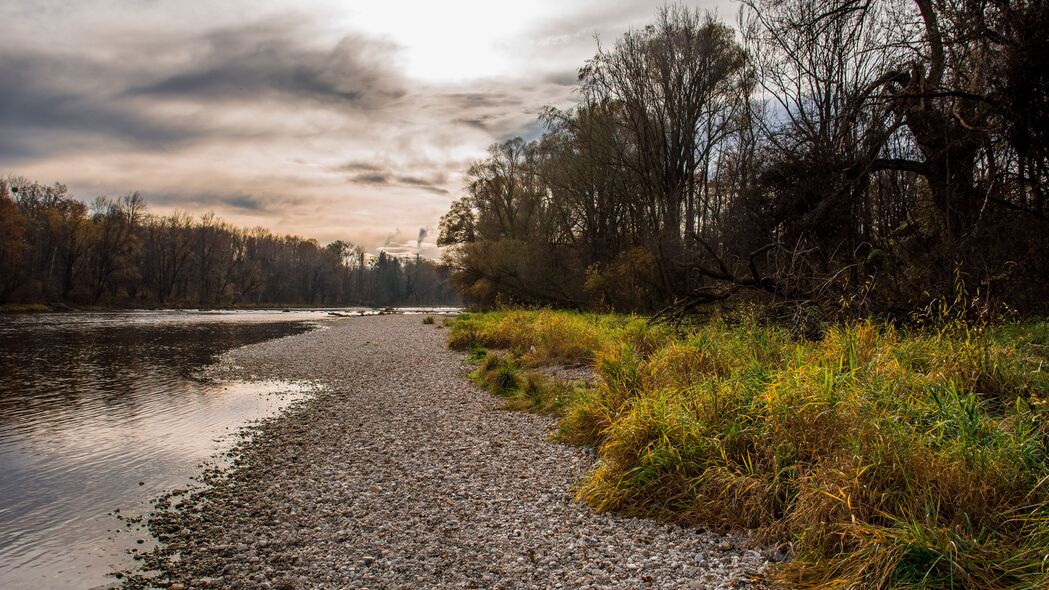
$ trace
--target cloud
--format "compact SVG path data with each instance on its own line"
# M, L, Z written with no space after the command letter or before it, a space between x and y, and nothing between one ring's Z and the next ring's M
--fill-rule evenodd
M400 229L396 228L393 233L389 234L384 241L383 246L385 248L391 247L396 241L402 238L402 233Z
M199 135L203 132L190 125L156 119L134 109L125 108L109 94L110 84L117 85L121 76L106 65L79 58L4 51L0 53L0 78L4 85L0 100L0 161L22 159L34 156L47 157L63 151L90 149L93 137L102 139L106 143L123 142L146 147L175 145Z
M443 99L456 108L471 109L482 108L486 109L516 107L524 104L521 98L504 90L496 93L486 92L456 92L443 95Z
M406 252L436 253L433 228L462 187L463 172L492 142L516 136L535 138L543 131L535 118L544 105L571 106L577 68L594 52L593 33L613 40L621 31L651 18L655 8L647 0L549 0L472 10L462 2L435 5L396 0L380 3L349 3L342 0L231 0L221 3L188 3L181 0L94 0L78 3L61 0L14 0L0 3L0 20L8 26L0 42L0 175L14 173L46 182L64 181L83 200L140 190L154 213L184 210L195 216L211 209L231 223L331 240L346 239L372 250L384 247ZM412 74L429 66L450 76ZM448 30L474 32L449 39ZM399 233L396 226L427 230ZM399 15L415 6L417 14Z
M333 167L333 170L339 172L377 172L381 171L385 168L378 163L358 160L353 160Z
M240 195L236 196L226 196L218 198L220 202L230 207L252 211L266 211L270 205L265 199L261 199L255 196L249 195Z
M356 175L351 178L352 182L371 184L386 185L391 183L387 175L375 172L371 172L369 173L364 173Z
M390 43L357 35L345 36L331 49L316 48L305 45L302 40L310 38L309 31L301 24L290 26L285 22L271 21L238 27L230 27L201 35L194 43L202 49L177 72L151 83L129 89L128 95L187 98L202 101L211 100L254 101L278 98L337 103L340 107L367 110L381 109L406 95L405 85L390 60L398 49Z
M488 122L493 118L489 116L482 116L484 117L464 118L455 119L455 122L467 126L476 128L483 131L488 131Z
M291 121L309 102L317 110L338 111L337 117L345 119L354 111L389 112L393 104L407 95L406 85L393 64L397 48L388 42L359 35L347 35L329 48L316 48L305 43L311 36L309 28L299 21L273 20L187 35L159 48L148 39L123 41L135 47L127 57L64 52L24 44L0 48L0 78L5 84L0 96L0 163L86 150L133 148L162 150L182 147L195 141L260 137L271 133L284 134L302 132L279 122L279 110ZM266 118L236 122L235 114L255 108L269 110Z
M560 86L571 87L575 87L579 84L580 78L580 68L574 68L567 70L550 72L543 77L544 82Z
M399 175L389 169L383 168L376 164L367 166L370 171L355 174L350 177L351 182L368 185L389 186L416 187L440 195L447 195L452 192L443 187L447 182L448 175L443 172L438 172L429 177L424 177L405 175Z
M401 185L418 187L437 194L446 195L451 192L441 186L447 184L447 174L441 172L429 177L403 176L397 176L397 180Z

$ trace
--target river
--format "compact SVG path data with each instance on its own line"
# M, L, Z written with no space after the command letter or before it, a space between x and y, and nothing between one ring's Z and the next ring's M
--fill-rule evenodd
M139 516L148 512L150 499L172 488L185 486L205 462L231 443L231 434L248 422L270 415L307 392L307 384L276 382L214 383L195 378L195 372L232 348L315 329L333 317L326 311L276 311L221 312L161 311L45 314L0 316L0 588L7 590L50 588L59 590L92 588L114 583L107 573L133 566L131 553L151 546L146 531L125 527L115 514Z

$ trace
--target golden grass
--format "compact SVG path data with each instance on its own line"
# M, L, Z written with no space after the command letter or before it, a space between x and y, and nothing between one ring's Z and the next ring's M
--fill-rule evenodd
M544 407L561 415L562 440L596 446L601 461L578 486L578 497L597 508L723 528L755 528L768 539L793 542L794 558L771 573L772 582L798 588L1049 588L1049 324L1041 321L992 327L954 323L918 331L870 321L830 328L819 342L795 338L783 329L745 320L730 325L721 320L675 332L631 317L546 311L513 311L465 316L451 326L451 344L463 348L489 347L510 351L506 362L526 367L555 362L592 362L600 381L543 407L543 383L529 385L516 376L511 391L531 390L521 408ZM493 364L487 372L498 377L500 369Z

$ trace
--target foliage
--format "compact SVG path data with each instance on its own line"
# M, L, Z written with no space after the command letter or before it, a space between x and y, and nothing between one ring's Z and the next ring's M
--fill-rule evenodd
M230 226L209 213L195 220L180 211L167 216L148 215L140 197L135 193L115 200L100 197L89 207L72 197L64 185L45 186L19 178L0 179L0 303L72 302L81 304L172 305L251 305L274 304L337 305L446 304L458 302L456 293L445 285L442 271L434 263L420 258L398 258L383 252L369 259L362 249L339 240L323 246L314 240L276 235L262 229L246 230Z
M795 337L786 330L745 317L732 322L720 319L674 332L625 316L546 311L506 311L462 316L451 325L450 340L456 347L483 346L509 350L526 365L583 360L593 364L600 379L595 387L577 391L558 406L563 440L596 446L600 462L578 487L578 497L595 508L724 528L754 527L768 539L791 541L794 558L771 572L772 580L789 588L1049 588L1049 490L1045 486L1049 465L1049 372L1049 323L1038 321L998 326L937 316L918 329L866 320L830 328L819 341ZM507 391L533 389L512 360L489 354L478 372Z

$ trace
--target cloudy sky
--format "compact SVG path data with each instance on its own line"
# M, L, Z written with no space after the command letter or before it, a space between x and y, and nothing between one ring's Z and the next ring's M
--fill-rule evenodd
M47 183L64 182L83 200L140 190L154 213L183 210L196 215L212 210L229 222L329 240L345 239L374 250L413 251L421 228L425 228L424 255L437 255L432 243L437 221L462 188L462 171L495 140L537 134L536 115L544 105L571 105L577 68L595 52L595 34L608 44L629 28L646 24L660 4L650 0L531 0L523 3L494 0L68 0L4 0L0 5L0 151L0 175L16 174ZM711 10L731 22L737 9L727 0L689 0L689 5Z

